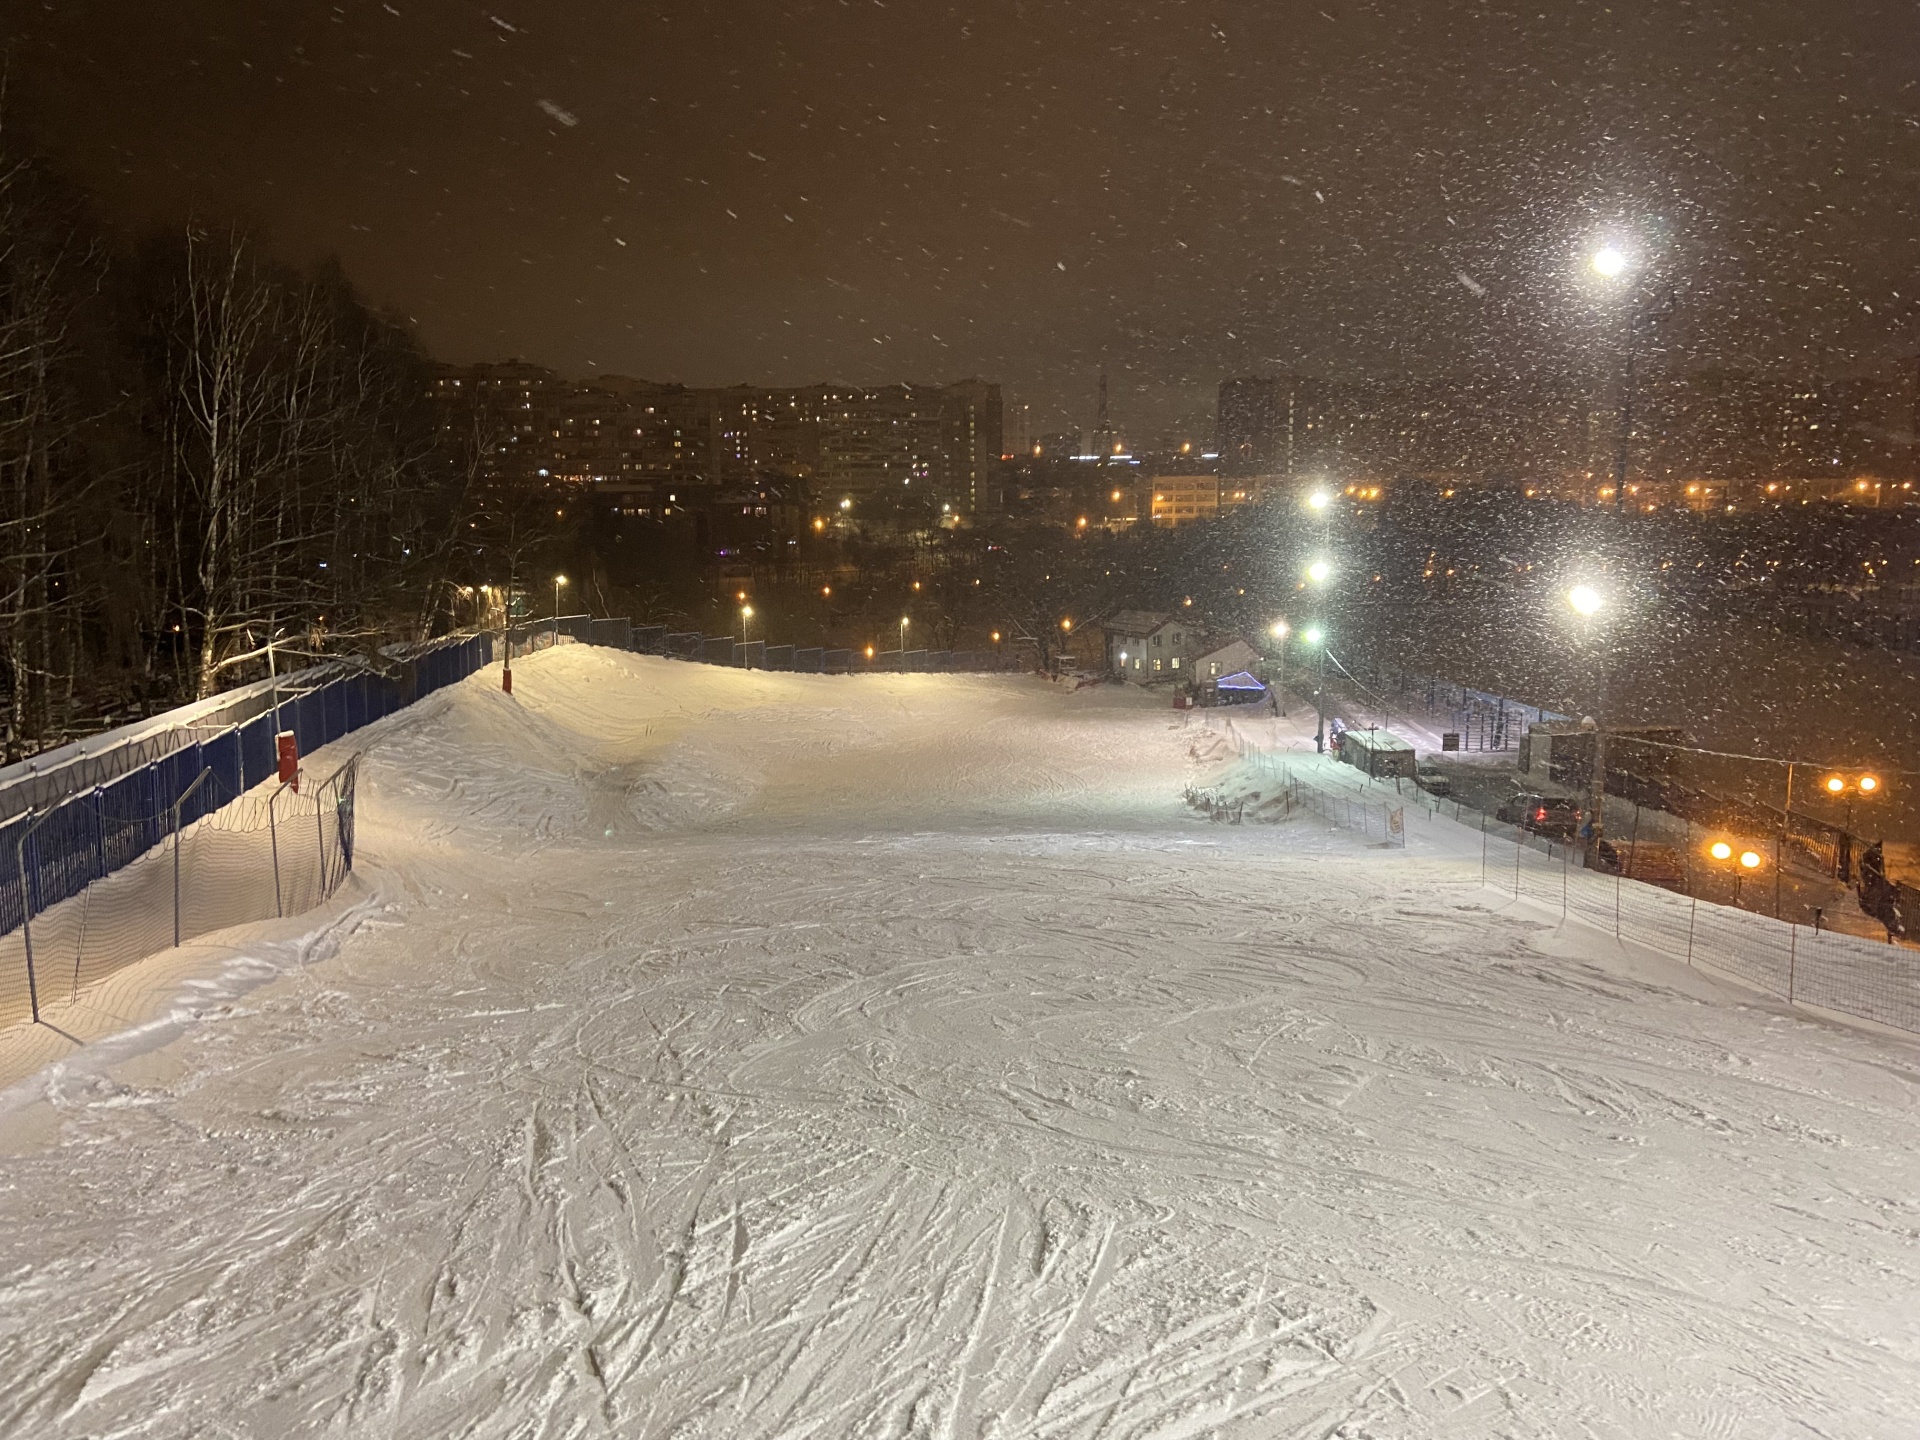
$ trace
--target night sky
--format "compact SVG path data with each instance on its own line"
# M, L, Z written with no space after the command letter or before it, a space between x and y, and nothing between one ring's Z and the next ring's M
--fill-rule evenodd
M1920 349L1920 21L1912 4L1864 0L1479 4L1458 0L1154 3L1137 0L863 0L650 4L595 0L82 3L9 1L10 123L31 132L124 222L251 218L292 258L336 252L368 296L414 319L427 346L452 361L521 355L581 376L603 370L694 383L997 379L1032 408L1035 431L1091 422L1097 372L1112 370L1116 421L1137 444L1203 425L1221 376L1245 371L1510 373L1584 363L1608 314L1580 256L1603 238L1639 253L1646 287L1682 296L1663 343L1684 363L1859 368Z

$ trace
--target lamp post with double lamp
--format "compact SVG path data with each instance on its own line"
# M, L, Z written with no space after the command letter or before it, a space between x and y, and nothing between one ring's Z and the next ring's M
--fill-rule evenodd
M1740 908L1745 875L1758 872L1763 863L1763 858L1759 852L1749 848L1736 851L1735 845L1723 839L1714 841L1708 846L1707 853L1710 859L1718 864L1732 869L1734 876L1734 906Z
M1601 623L1598 618L1606 607L1605 597L1590 584L1575 584L1565 594L1566 603L1583 624L1584 634L1593 652L1596 668L1595 711L1590 720L1593 738L1587 830L1585 851L1589 867L1593 864L1596 847L1603 835L1607 754L1604 714L1607 700L1608 667L1604 642L1598 635Z
M1855 798L1874 799L1881 793L1882 786L1879 778L1870 772L1850 776L1843 773L1835 773L1827 776L1822 782L1822 790L1834 799L1845 798L1844 848L1836 847L1836 876L1844 882L1850 881L1852 866L1852 841Z

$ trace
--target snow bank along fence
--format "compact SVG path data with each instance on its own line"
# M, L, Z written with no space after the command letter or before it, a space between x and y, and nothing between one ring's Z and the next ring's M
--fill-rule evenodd
M1816 926L1801 925L1586 867L1583 849L1577 844L1550 841L1449 800L1432 806L1430 812L1482 831L1482 879L1487 885L1560 910L1561 914L1685 963L1723 972L1776 997L1920 1033L1920 951Z
M1212 788L1187 790L1187 803L1219 822L1242 824L1250 811L1254 819L1272 823L1299 814L1310 814L1335 827L1356 831L1369 841L1383 846L1406 846L1406 815L1404 802L1398 793L1364 778L1352 786L1309 782L1277 752L1247 739L1228 718L1223 739L1251 775L1271 779L1271 785L1229 797Z
M331 664L239 692L219 717L266 705L243 720L221 726L208 722L206 707L187 707L192 722L144 728L117 746L113 736L96 737L88 752L19 776L24 795L0 789L0 929L0 1026L39 1017L39 1008L154 952L229 925L302 912L329 897L352 868L356 766L353 759L323 777L308 774L298 789L270 784L277 772L275 732L291 729L304 756L474 671L492 659L491 636L461 637L393 655L385 673ZM54 779L73 786L67 794L53 794Z
M1454 800L1435 800L1422 795L1412 814L1480 831L1482 882L1608 933L1692 966L1720 972L1782 999L1920 1034L1920 951L1814 925L1796 924L1613 873L1586 869L1583 847L1534 835ZM1255 803L1250 796L1229 802L1208 791L1189 791L1189 802L1233 824L1249 813L1264 819L1275 802L1306 809L1336 824L1405 845L1408 814L1384 786L1361 781L1340 788L1303 782L1281 752L1267 750L1238 732L1229 719L1225 742L1256 775L1273 775L1283 788Z
M0 769L0 1026L39 1017L39 1008L150 954L228 925L302 912L329 897L352 868L356 764L351 761L315 784L264 789L277 772L275 732L291 729L304 756L502 658L569 641L747 668L815 673L902 671L943 673L1019 669L1020 664L985 652L895 651L867 657L864 652L744 642L582 614L516 624L507 631L457 637L384 651L376 669L340 661L257 684Z

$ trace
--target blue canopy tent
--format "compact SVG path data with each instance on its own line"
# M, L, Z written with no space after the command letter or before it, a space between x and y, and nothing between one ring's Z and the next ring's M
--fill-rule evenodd
M1260 702L1267 694L1267 686L1246 670L1219 677L1210 682L1217 695L1217 702L1222 705L1253 704Z

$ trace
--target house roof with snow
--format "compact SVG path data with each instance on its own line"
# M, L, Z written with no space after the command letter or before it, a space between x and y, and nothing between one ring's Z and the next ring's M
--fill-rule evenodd
M1196 660L1196 666L1211 661L1231 662L1238 668L1261 658L1261 653L1247 641L1237 636L1223 637L1210 637L1204 642L1205 646Z
M1153 612L1141 610L1120 610L1100 621L1100 628L1111 634L1147 636L1174 620L1170 612Z

